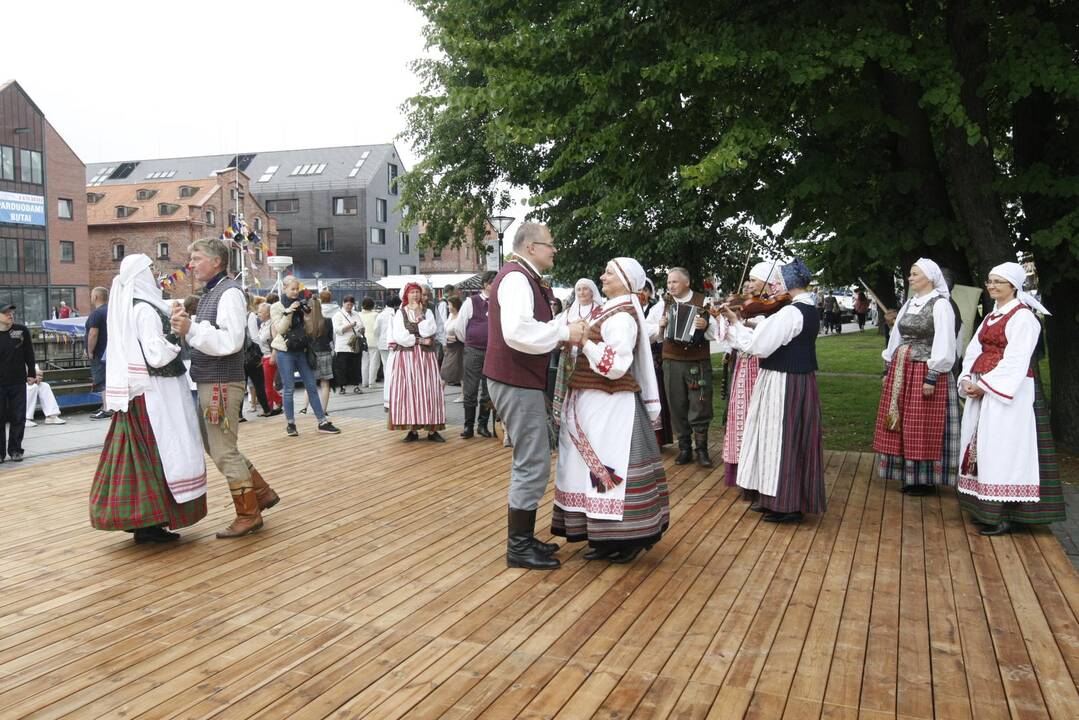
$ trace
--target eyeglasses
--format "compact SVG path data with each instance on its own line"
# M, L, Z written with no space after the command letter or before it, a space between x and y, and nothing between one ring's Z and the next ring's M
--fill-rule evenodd
M542 242L538 241L534 241L529 244L546 246L548 247L555 248L555 245L552 243Z
M1005 280L999 280L987 279L984 284L988 287L991 286L1008 286L1012 284Z

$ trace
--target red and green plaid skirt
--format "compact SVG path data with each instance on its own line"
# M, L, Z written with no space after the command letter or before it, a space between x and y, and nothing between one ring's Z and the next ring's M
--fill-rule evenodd
M206 495L179 505L168 488L143 397L139 396L130 401L128 412L114 413L94 477L90 495L90 518L92 527L102 530L128 530L163 525L176 529L192 525L207 514Z

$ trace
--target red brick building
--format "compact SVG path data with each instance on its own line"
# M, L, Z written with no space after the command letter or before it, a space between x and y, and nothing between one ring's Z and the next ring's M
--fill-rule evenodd
M167 276L186 266L189 259L187 248L196 239L219 237L236 219L237 204L249 228L259 234L271 252L276 251L277 223L250 193L248 175L227 168L205 179L174 181L155 178L133 184L99 185L92 183L84 188L88 211L90 279L94 285L109 286L123 258L128 254L143 253L154 259L157 276ZM254 247L244 258L248 286L269 288L277 277L266 265L266 252ZM190 276L173 287L169 295L180 297L191 293L196 287ZM239 249L234 249L229 271L235 273L239 267Z
M46 119L43 113L16 81L0 84L0 304L15 303L17 321L34 324L48 318L63 300L83 316L89 313L89 262L85 194L85 165Z
M442 273L478 273L487 269L487 258L482 252L478 252L475 244L471 240L472 235L470 231L466 233L466 239L457 246L448 246L439 250L434 250L429 247L421 250L420 257L419 273L424 275ZM487 226L486 245L490 248L496 248L498 242L497 235L488 223ZM421 225L420 232L421 239L425 230Z

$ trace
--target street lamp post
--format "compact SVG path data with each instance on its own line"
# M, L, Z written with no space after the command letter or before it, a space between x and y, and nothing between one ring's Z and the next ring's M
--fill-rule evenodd
M506 231L516 219L509 216L490 216L488 221L496 232L498 236L498 261L497 265L500 270L503 262L503 238Z

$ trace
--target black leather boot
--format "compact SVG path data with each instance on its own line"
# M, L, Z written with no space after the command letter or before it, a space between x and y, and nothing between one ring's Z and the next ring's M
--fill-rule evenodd
M551 570L559 568L561 564L559 560L539 548L533 535L535 526L536 510L521 510L510 507L508 511L507 567L543 570Z
M492 433L488 428L490 413L490 408L485 403L479 410L477 425L477 434L483 437L488 438L492 437Z
M679 453L675 461L675 464L680 465L688 464L692 459L692 442L690 438L678 438L679 446Z
M472 438L474 436L473 427L476 415L476 408L473 406L466 406L464 409L464 429L460 436L466 439Z
M713 464L709 456L708 447L708 437L706 433L695 433L697 462L700 467L711 468Z

